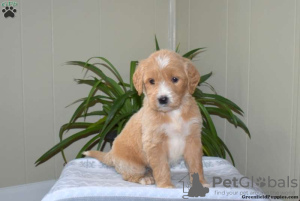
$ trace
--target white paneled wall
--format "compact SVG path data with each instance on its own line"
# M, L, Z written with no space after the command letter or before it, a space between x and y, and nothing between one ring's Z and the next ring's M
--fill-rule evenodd
M259 176L267 178L269 176L276 179L284 179L288 176L299 179L299 148L300 144L299 125L300 120L299 105L299 32L300 24L299 17L300 0L294 0L191 0L187 1L177 0L177 28L177 40L184 42L188 49L199 47L207 47L207 50L198 57L199 60L195 62L203 74L213 71L213 76L209 81L216 89L218 93L227 97L241 106L245 113L244 120L249 128L252 136L250 140L241 129L236 129L230 124L218 119L216 123L221 137L229 147L233 154L237 167L241 173L255 178ZM266 188L263 190L288 190L286 189ZM289 189L299 193L299 188L295 189Z
M227 76L226 80L227 84L227 96L241 107L245 113L245 118L241 118L247 123L248 105L248 83L249 79L248 75L249 71L249 18L250 14L249 1L237 1L228 2L228 29L227 36L228 34L227 43ZM248 138L245 134L243 130L239 128L237 129L228 122L224 127L226 135L225 141L234 154L236 165L241 173L246 174L247 170L247 142Z
M226 74L226 52L226 20L225 16L227 15L226 2L225 0L211 0L197 1L198 0L189 2L190 15L189 17L190 21L189 36L189 41L188 45L189 49L192 49L200 47L204 47L209 48L198 57L198 61L195 62L200 70L201 74L205 74L211 72L219 72L214 74L214 79L209 80L211 84L218 89L218 93L222 94L226 94ZM221 139L225 139L225 133L220 126L216 128ZM219 125L226 123L223 119L217 117L213 117L214 122Z
M38 0L37 0L19 5L20 16L19 14L16 18L21 18L20 28L21 26L21 65L23 77L21 85L23 88L22 99L17 100L23 104L23 112L19 111L19 115L23 115L23 127L24 149L22 157L25 157L25 167L21 166L25 174L25 181L29 183L37 181L50 179L55 176L53 160L42 167L33 168L36 158L40 156L42 152L54 142L53 127L54 116L53 105L53 82L52 59L52 40L51 36L52 32L51 27L51 1L40 4ZM32 12L34 8L34 14L27 14ZM17 19L9 19L9 21L13 21ZM5 67L9 68L9 64Z
M25 148L24 125L23 83L22 55L21 38L21 18L19 17L12 20L8 20L1 16L0 21L1 25L0 38L1 50L0 48L1 62L0 85L1 98L0 99L0 129L1 127L0 144L1 149L0 154L1 166L0 186L8 186L25 182Z
M292 153L290 148L292 132L291 128L293 121L292 117L293 105L293 90L294 82L293 78L295 47L295 1L279 1L252 1L251 5L250 56L249 89L249 109L248 118L249 126L253 131L253 137L251 141L248 141L248 166L247 173L250 175L267 175L273 177L285 178L290 172L291 157ZM257 157L259 155L268 160L262 160Z
M58 177L64 165L60 155L38 167L34 167L35 160L58 141L58 133L60 126L68 121L76 107L65 108L70 102L87 95L87 87L74 84L73 78L83 78L82 70L77 67L62 65L68 60L85 60L93 56L103 56L112 61L128 82L129 72L129 61L146 58L154 49L154 34L157 34L161 47L168 47L169 25L169 0L93 0L87 1L59 0L47 1L30 0L18 2L16 18L0 18L0 56L1 60L0 87L0 170L0 187L52 179ZM299 177L300 139L300 105L299 58L300 0L176 0L176 41L180 43L181 53L197 47L207 47L206 51L199 55L195 63L203 75L213 70L213 76L209 81L216 89L218 93L227 97L237 103L245 112L244 120L251 131L252 139L247 138L246 134L240 129L235 128L222 119L216 117L217 130L232 152L239 172L248 176L283 178L287 176ZM66 152L68 158L74 158L82 141L69 147Z
M61 125L67 123L75 109L75 106L64 108L72 102L87 95L87 88L76 84L73 78L82 78L84 74L79 67L67 66L63 65L66 61L75 60L86 60L93 56L104 56L117 66L122 76L128 81L130 61L143 59L155 50L154 37L156 33L162 47L168 47L168 0L118 0L114 1L106 0L76 1L72 0L58 1L48 1L28 0L18 2L16 18L5 18L0 16L0 55L1 60L0 87L1 96L0 101L0 126L1 130L0 141L0 187L53 179L58 177L63 167L63 162L60 155L35 168L34 163L38 157L58 142L58 133ZM66 152L67 158L74 158L83 142L79 142L69 147Z

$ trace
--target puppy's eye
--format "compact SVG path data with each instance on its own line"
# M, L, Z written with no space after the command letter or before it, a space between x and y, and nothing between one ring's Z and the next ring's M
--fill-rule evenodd
M177 83L179 79L177 77L173 77L172 80L173 83Z
M155 84L155 80L154 79L150 79L149 82L152 86L153 85Z

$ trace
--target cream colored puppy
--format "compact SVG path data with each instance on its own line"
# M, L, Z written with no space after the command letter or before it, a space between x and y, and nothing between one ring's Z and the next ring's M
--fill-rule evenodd
M154 53L144 60L140 62L133 76L133 83L140 96L143 92L145 96L142 108L135 114L130 119L120 134L115 140L111 151L107 153L95 151L88 151L83 153L84 155L96 158L102 162L110 166L114 166L117 172L121 174L124 180L144 184L151 184L156 183L157 187L168 188L174 187L171 181L170 174L170 163L175 162L183 156L188 167L190 173L198 172L200 181L204 186L208 186L203 176L202 157L202 148L201 137L202 117L197 105L192 95L200 79L200 75L190 60L184 58L174 52L166 50L161 50ZM148 166L151 170L147 171Z

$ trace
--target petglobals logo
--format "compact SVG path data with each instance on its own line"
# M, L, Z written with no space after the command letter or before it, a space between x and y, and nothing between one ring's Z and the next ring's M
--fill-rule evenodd
M6 1L1 3L2 8L2 12L5 18L12 17L10 18L14 18L16 13L17 13L17 9L15 8L18 4L17 2L11 1Z
M199 180L199 174L194 172L195 173L190 173L188 174L180 180L178 181L181 182L182 182L183 188L183 193L187 193L188 194L184 195L181 197L184 199L188 199L188 197L205 197L208 192L209 194L209 188L202 185ZM185 186L184 181L184 179L189 175L191 175L192 180L192 184L190 185L188 184ZM184 188L184 187L187 187L188 189L188 191L186 192Z
M270 188L276 187L283 188L287 187L296 188L299 186L299 181L296 179L290 179L289 175L286 178L282 179L274 179L269 176L268 175L267 179L263 177L256 178L256 182L252 176L250 180L248 177L235 178L234 176L232 179L224 179L224 180L220 177L213 177L213 187L220 184L227 188L235 187L239 187L240 186L245 188L249 187L253 187L255 183L258 187L272 187Z

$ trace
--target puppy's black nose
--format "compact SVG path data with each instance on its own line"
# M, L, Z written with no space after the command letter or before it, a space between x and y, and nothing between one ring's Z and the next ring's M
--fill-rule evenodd
M162 96L158 98L159 103L163 105L163 104L167 104L169 100L170 99L166 96Z

